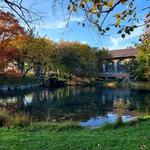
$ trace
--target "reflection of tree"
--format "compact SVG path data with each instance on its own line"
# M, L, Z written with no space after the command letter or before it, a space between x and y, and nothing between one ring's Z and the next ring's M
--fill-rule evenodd
M67 88L62 88L55 90L48 90L39 89L35 90L32 92L21 92L17 95L16 96L16 103L12 103L8 106L14 109L13 110L13 111L24 112L28 114L33 117L33 119L43 120L52 119L60 120L65 119L81 120L88 119L92 117L96 117L102 115L104 116L109 112L113 110L113 106L115 102L115 100L119 100L120 98L120 103L119 101L120 106L123 110L128 109L130 110L139 108L140 110L149 111L150 113L150 104L148 101L148 97L150 97L148 94L146 99L146 94L138 91L131 91L128 89L102 89L90 87L65 87ZM30 98L29 103L26 102L28 98ZM8 98L8 97L4 96L7 102Z
M149 93L146 91L142 90L140 91L141 90L134 92L134 96L137 102L137 109L141 112L148 113L149 115L150 111L150 93Z
M129 100L125 101L123 100L125 99L117 99L119 100L115 100L113 106L114 107L117 114L120 115L124 115L125 114L127 110L129 110L131 106L131 102Z

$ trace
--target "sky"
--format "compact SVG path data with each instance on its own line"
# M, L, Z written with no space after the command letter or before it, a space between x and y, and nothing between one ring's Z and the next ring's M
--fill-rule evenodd
M73 14L70 19L68 26L65 18L66 14L66 7L64 7L64 9L57 7L57 8L54 13L52 7L52 0L32 0L31 4L31 0L26 0L24 4L28 6L32 4L33 3L32 9L38 11L41 17L42 15L42 20L33 25L40 36L47 36L48 38L57 42L60 40L71 41L78 41L82 43L86 43L92 47L97 47L102 48L102 47L106 48L110 50L128 48L126 47L134 46L134 44L138 42L139 36L140 35L144 32L143 27L138 28L132 32L130 36L126 36L123 40L116 32L115 28L108 32L108 36L99 36L97 30L88 26L85 26L84 28L80 25L77 24L85 20L84 14L80 11L76 14ZM147 0L135 0L137 8L138 8L138 17L141 19L145 18L145 12L141 13L140 9L150 4ZM111 15L106 21L108 21L105 23L111 23L112 19ZM114 13L119 12L123 9L121 8L117 8L114 12ZM141 20L140 24L143 22Z

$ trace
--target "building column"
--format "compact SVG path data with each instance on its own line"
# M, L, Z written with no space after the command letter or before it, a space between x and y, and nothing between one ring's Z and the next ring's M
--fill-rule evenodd
M117 69L118 61L116 60L114 60L114 63L115 73L118 72L118 67Z
M103 73L107 72L106 71L106 64L103 64L102 67Z

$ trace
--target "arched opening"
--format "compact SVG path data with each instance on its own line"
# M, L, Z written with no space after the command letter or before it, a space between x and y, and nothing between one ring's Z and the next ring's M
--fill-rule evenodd
M118 67L118 72L125 73L126 72L125 61L126 60L119 60L117 65Z
M114 62L108 62L106 65L106 72L111 72L109 73L115 72Z

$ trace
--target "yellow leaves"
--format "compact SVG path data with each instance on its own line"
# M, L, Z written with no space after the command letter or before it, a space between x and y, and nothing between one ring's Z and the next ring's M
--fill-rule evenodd
M115 16L116 18L120 18L121 17L120 13L116 13Z
M120 25L121 21L121 17L120 13L116 13L115 15L116 19L115 27L118 27Z
M121 19L119 17L116 22L115 27L118 27L120 25L121 21Z
M97 7L94 5L93 4L91 11L92 13L96 13L97 11Z
M114 3L114 0L110 0L108 3L109 8L110 7L113 7Z

